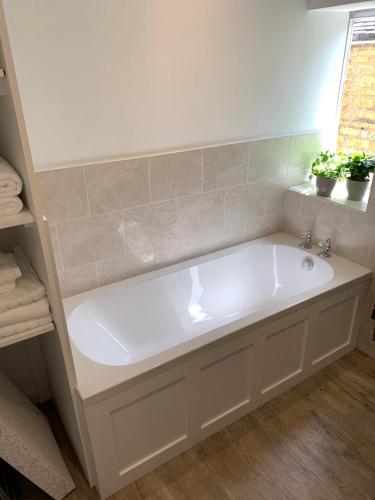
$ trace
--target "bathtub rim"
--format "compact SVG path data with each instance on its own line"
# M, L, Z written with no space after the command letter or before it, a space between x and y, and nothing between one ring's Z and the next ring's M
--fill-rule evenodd
M129 365L120 365L116 366L97 363L86 356L76 347L74 342L69 338L71 346L77 381L76 390L85 407L89 406L121 392L146 377L168 367L172 367L176 363L182 363L213 345L229 340L234 335L240 335L246 332L264 327L271 322L282 317L346 289L351 288L370 280L372 271L335 254L328 261L334 271L334 277L327 282L288 299L279 302L214 329L206 333L179 344L148 358ZM261 245L283 245L295 248L299 240L293 236L286 233L277 233L271 235L220 250L130 278L113 283L64 299L63 302L66 319L73 310L87 298L105 289L116 288L117 286L128 287L161 276L185 269L192 266L234 253L240 250ZM316 257L318 247L314 246L311 250L302 250Z

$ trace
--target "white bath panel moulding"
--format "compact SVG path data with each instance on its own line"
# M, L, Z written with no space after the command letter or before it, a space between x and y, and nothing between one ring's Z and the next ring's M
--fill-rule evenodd
M375 8L375 0L308 0L308 10L328 10L342 12L347 12L359 10L365 10Z
M58 500L63 498L75 488L73 481L67 469L46 418L0 371L0 458L17 470L53 498Z
M17 226L30 224L34 222L34 216L27 208L23 207L22 211L17 214L6 216L0 216L0 229L3 229Z

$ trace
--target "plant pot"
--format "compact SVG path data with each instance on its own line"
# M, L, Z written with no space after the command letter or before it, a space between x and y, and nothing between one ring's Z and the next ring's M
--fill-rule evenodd
M317 178L316 176L316 183L317 195L324 197L330 197L335 186L337 181L336 179L327 178L327 177L318 176Z
M367 190L369 181L355 181L351 179L347 179L346 184L347 189L348 193L348 199L354 201L361 201L363 198Z

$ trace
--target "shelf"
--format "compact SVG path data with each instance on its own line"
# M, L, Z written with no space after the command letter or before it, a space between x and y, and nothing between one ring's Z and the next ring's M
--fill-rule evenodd
M7 84L5 76L5 71L4 69L0 67L0 95L5 95L8 93L7 90Z
M354 201L347 199L346 195L345 184L343 187L340 182L333 192L333 196L329 197L324 197L316 195L316 188L315 184L310 183L306 183L301 185L290 187L289 189L304 195L316 198L324 202L332 203L336 205L340 205L348 208L358 210L365 213L367 209L368 197L369 192L362 201Z
M24 207L20 213L12 215L4 216L0 216L0 229L2 229L22 225L29 224L34 222L34 217L32 213L28 209Z
M0 348L8 346L40 335L53 331L55 328L54 324L51 322L47 324L22 333L9 336L8 337L0 338Z

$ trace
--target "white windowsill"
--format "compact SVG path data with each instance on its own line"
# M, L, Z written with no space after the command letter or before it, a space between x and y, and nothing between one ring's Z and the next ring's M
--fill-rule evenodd
M316 195L316 188L315 183L308 182L304 184L296 186L290 187L289 189L304 195L314 197L320 200L360 211L365 212L367 211L367 207L370 190L371 186L370 185L363 200L361 201L354 201L347 199L346 182L338 182L333 192L331 197L324 197Z

